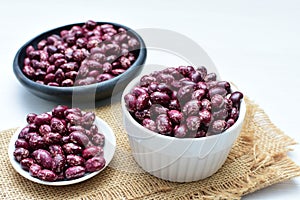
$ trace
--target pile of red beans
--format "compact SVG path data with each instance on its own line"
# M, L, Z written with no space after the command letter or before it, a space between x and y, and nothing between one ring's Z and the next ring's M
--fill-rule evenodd
M169 68L146 75L141 78L139 84L132 89L130 93L126 94L124 98L127 109L135 120L148 129L160 134L180 138L196 138L219 134L223 132L230 127L238 120L240 105L244 95L239 91L232 92L230 83L225 81L218 81L215 73L208 73L206 68L202 66L196 69L191 66L181 66L176 68Z
M21 130L15 143L14 156L24 170L29 171L30 175L45 181L59 181L79 178L90 172L94 172L100 170L104 167L106 162L103 156L104 155L103 148L105 142L105 138L103 134L99 132L98 127L94 124L95 114L91 112L83 112L77 108L70 108L60 105L52 109L51 113L43 113L38 115L33 113L27 115L27 119L28 125Z
M137 57L137 51L140 47L138 39L133 36L128 31L123 28L119 28L110 24L106 24L98 25L95 21L89 20L82 26L74 26L69 30L62 30L59 35L53 34L38 42L36 49L31 45L26 48L26 57L23 62L24 66L22 70L25 75L30 79L38 83L51 86L66 87L87 85L108 80L125 72L133 63Z

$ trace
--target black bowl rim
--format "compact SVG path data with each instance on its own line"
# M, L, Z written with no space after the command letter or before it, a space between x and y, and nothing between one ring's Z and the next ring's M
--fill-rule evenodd
M29 87L34 90L43 91L50 91L58 93L63 93L66 95L70 95L75 91L79 93L84 93L89 91L94 88L99 88L101 87L106 88L112 84L116 84L119 80L128 76L141 65L143 65L146 59L147 53L146 47L145 43L141 37L137 32L130 28L124 25L112 22L98 21L97 20L96 24L110 24L117 27L124 28L135 36L138 40L140 44L140 51L138 56L134 63L123 73L109 80L101 82L83 86L61 87L54 86L50 86L37 83L33 81L24 75L18 62L20 54L24 51L26 51L26 48L32 43L39 38L44 37L51 34L59 29L65 29L69 30L73 26L80 26L85 24L85 22L76 23L65 25L51 29L40 34L31 39L27 42L19 49L14 58L13 63L13 69L14 73L17 78L24 86Z

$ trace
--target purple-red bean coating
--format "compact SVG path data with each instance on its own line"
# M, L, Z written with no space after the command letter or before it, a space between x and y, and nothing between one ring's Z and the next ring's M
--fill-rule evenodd
M30 168L32 164L36 163L35 162L33 158L24 158L26 159L22 159L20 163L20 165L24 170L29 171Z
M203 66L196 68L189 66L180 66L176 68L172 67L164 69L160 71L155 71L150 74L142 76L140 81L129 93L124 96L125 105L132 116L142 125L146 128L155 132L165 135L177 137L202 137L221 133L233 125L237 121L241 102L243 98L243 94L237 91L232 93L230 83L226 81L218 81L215 73L208 73L206 68Z
M104 158L102 157L95 157L88 159L85 163L85 167L87 172L93 172L101 170L105 165L106 162Z
M23 159L28 157L30 153L27 149L20 147L15 149L13 154L14 154L15 159L19 162Z
M43 169L41 170L37 173L37 177L42 180L46 181L50 181L51 182L56 180L57 179L57 175L52 171L47 169Z
M31 165L29 171L30 175L34 177L37 177L40 170L42 170L42 167L39 165L34 163L34 164Z
M37 149L39 150L35 150L32 154L33 157L38 164L47 169L51 169L52 165L52 160L53 160L50 153L47 151L43 149Z
M77 155L69 154L71 155L67 155L66 160L66 164L67 162L68 166L80 166L84 165L85 161L83 157Z
M82 26L74 26L67 30L62 30L59 35L53 34L38 42L36 49L30 44L26 49L26 56L23 61L24 65L22 71L28 78L40 84L46 84L50 86L63 87L71 87L74 85L87 85L108 80L125 72L134 62L139 54L134 50L139 50L140 45L137 39L133 35L129 35L125 29L109 24L96 25L98 24L90 19ZM94 81L81 80L75 82L78 71L80 76L89 78L94 76Z
M45 181L58 181L72 179L82 177L87 172L91 172L102 169L105 162L98 159L91 159L98 157L103 157L104 152L102 147L105 145L105 138L103 134L99 132L98 126L94 123L96 117L94 113L90 112L83 112L77 108L69 108L66 106L60 105L54 108L53 108L51 113L45 113L38 115L31 113L27 116L26 120L29 124L21 130L15 143L14 156L24 170L29 171L30 175ZM76 125L73 116L76 116L80 125ZM85 167L87 160L91 160L87 164L89 171L86 171Z
M74 166L72 167L68 167L70 168L66 169L65 173L65 177L68 179L73 179L78 178L84 176L85 172L86 171L84 167L80 166Z

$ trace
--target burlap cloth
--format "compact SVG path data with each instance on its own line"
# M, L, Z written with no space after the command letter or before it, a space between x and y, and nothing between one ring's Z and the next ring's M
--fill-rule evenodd
M96 108L97 115L103 119L112 127L117 139L117 147L115 155L112 161L108 167L98 175L91 179L75 185L60 187L54 187L41 185L32 182L24 178L15 171L9 161L7 150L9 141L16 128L0 132L0 151L1 155L0 160L1 165L0 170L0 193L1 199L87 199L203 199L239 199L244 195L276 183L287 180L300 175L300 167L287 157L287 152L291 150L290 146L295 144L294 140L287 136L272 124L268 117L260 107L246 98L247 108L247 112L243 129L241 134L234 146L226 162L220 170L212 176L204 180L190 183L174 183L158 179L146 173L137 166L130 153L130 149L126 134L121 125L121 116L115 113L121 113L120 103Z

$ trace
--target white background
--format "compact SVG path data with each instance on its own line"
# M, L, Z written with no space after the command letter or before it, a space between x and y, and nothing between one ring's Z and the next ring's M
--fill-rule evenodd
M182 0L164 1L160 0L142 1L85 1L81 0L63 1L54 0L50 1L35 1L31 0L21 1L12 0L8 1L1 1L0 6L0 110L0 130L16 127L24 122L26 114L30 112L42 112L50 110L55 104L36 97L27 92L18 82L13 73L12 64L15 53L23 44L36 35L47 30L66 24L81 22L91 19L98 21L108 21L124 24L134 29L145 28L164 28L178 32L190 38L203 47L215 63L224 79L232 81L248 96L260 105L267 113L273 122L289 136L300 142L299 124L300 80L300 2L288 0L281 1L269 0L252 0L200 1ZM285 198L294 199L300 195L300 178L272 186L244 197L244 199L281 199ZM165 64L174 66L182 64L157 52L149 51L147 63ZM300 148L297 144L289 155L296 163L300 164Z

